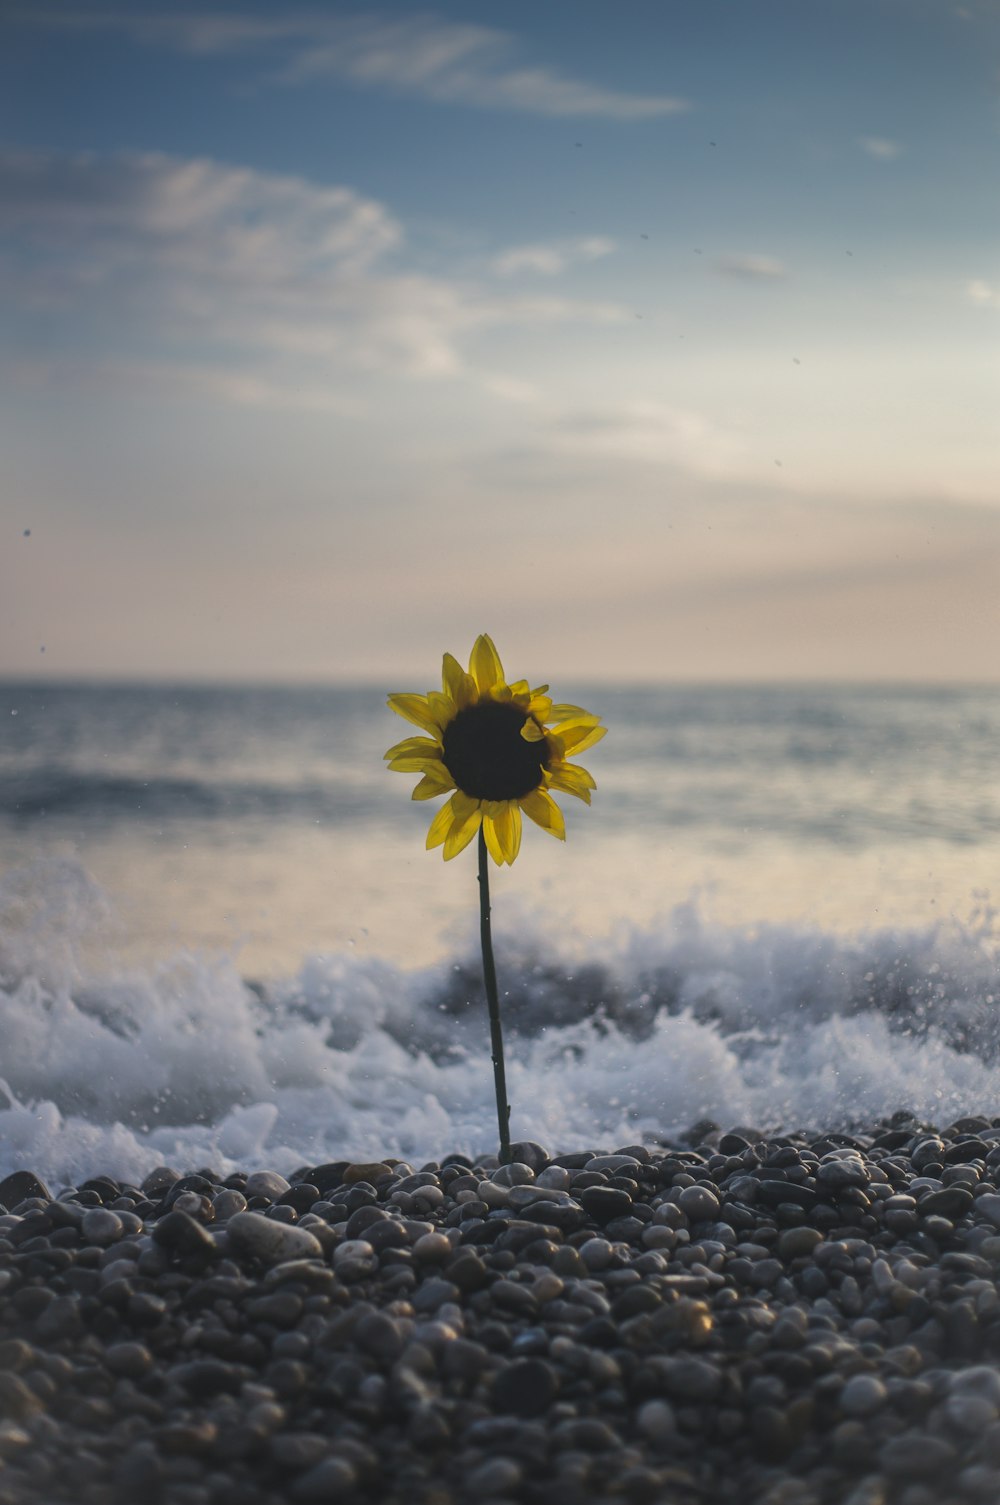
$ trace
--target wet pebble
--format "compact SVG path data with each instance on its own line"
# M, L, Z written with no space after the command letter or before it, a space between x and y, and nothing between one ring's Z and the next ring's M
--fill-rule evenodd
M444 1479L455 1498L675 1499L745 1499L759 1505L936 1505L951 1490L970 1505L1000 1499L1000 1126L979 1118L937 1132L908 1119L863 1133L773 1138L703 1126L674 1148L614 1147L556 1155L525 1141L510 1166L460 1156L413 1167L372 1160L228 1177L158 1167L139 1188L100 1175L51 1199L42 1183L17 1182L18 1200L0 1214L0 1500L76 1498L84 1505L137 1495L190 1505L426 1496Z

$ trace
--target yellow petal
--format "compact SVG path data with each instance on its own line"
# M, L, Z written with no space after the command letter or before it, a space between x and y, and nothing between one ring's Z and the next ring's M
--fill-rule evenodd
M562 812L549 795L539 788L520 798L519 803L524 813L543 829L547 831L558 839L565 840L565 826Z
M529 700L531 694L527 680L523 679L512 683L509 686L512 698L517 702Z
M427 696L413 693L396 693L388 695L387 702L390 708L396 713L420 727L432 733L437 733L442 729L439 723L438 715Z
M421 753L426 756L440 755L441 745L438 740L421 737L408 737L390 747L383 756L386 761L402 754Z
M545 723L551 718L552 706L551 700L545 695L534 691L525 709L541 723Z
M389 770L406 773L426 773L436 766L442 766L439 755L433 758L426 755L412 754L401 754L390 760L388 764Z
M566 703L552 704L550 713L553 721L559 721L583 719L593 722L600 721L599 717L595 716L578 706Z
M520 731L521 738L528 742L532 743L541 741L544 737L544 733L542 729L534 719L529 716Z
M428 768L423 777L414 788L411 795L411 799L417 801L434 798L455 788L454 782L443 765L439 764Z
M504 679L503 668L495 647L490 637L482 633L476 640L470 659L469 672L477 684L480 695L488 694L493 688L503 685Z
M444 860L449 861L465 848L477 833L484 817L479 802L471 800L459 792L452 797L451 805L456 809L455 818L444 844ZM472 805L472 812L466 812L465 801Z
M443 690L452 700L457 711L477 702L478 695L475 682L450 653L445 653L443 658L442 675Z
M452 806L452 801L448 801L436 814L427 833L426 842L426 849L431 850L444 843L453 823L454 813Z
M435 728L442 733L454 718L456 713L456 706L451 696L437 691L430 691L426 697L432 715L435 721Z
M561 790L583 800L587 804L591 804L590 791L596 788L596 784L589 772L581 767L568 764L561 764L547 772L546 781L549 787Z
M513 864L519 852L522 832L521 810L516 801L506 801L500 814L494 821L501 848L509 865Z
M487 848L496 865L502 865L506 859L506 853L498 831L498 825L496 819L488 814L484 814L482 821L482 828Z
M456 822L464 822L480 809L481 801L459 790L452 798L451 802Z
M602 726L570 725L566 727L556 727L552 734L561 745L565 755L574 755L584 752L593 746L605 736L607 729Z

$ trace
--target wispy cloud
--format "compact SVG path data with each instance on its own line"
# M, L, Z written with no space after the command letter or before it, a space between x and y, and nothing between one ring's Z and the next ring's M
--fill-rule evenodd
M284 405L322 406L358 369L404 377L439 378L476 370L466 348L473 335L502 325L624 322L627 311L613 304L564 298L502 295L475 282L423 275L402 267L403 229L386 207L345 187L319 185L297 177L257 172L204 159L183 160L155 154L102 157L0 153L0 249L8 287L21 306L39 316L57 314L104 366L112 359L174 364L179 371L202 365L204 389L228 400L259 405L291 392ZM503 379L492 374L482 385L496 392ZM227 360L240 378L225 372Z
M616 248L616 242L608 237L591 236L549 244L534 244L512 247L494 259L491 267L499 277L512 277L525 272L548 276L561 274L574 262L591 262L611 254Z
M700 411L655 401L635 400L591 409L564 412L553 417L546 426L545 441L554 451L579 456L601 457L644 465L676 467L689 473L720 478L742 474L748 465L746 444L741 435L722 426Z
M781 280L787 276L787 269L781 261L770 256L755 254L730 254L718 258L714 264L717 271L727 276L746 280L769 281Z
M687 109L687 101L669 94L637 94L609 89L544 66L520 64L516 36L491 27L449 21L434 15L331 15L316 11L262 17L206 12L136 14L124 9L80 10L22 12L19 19L55 29L114 29L146 44L171 47L197 56L259 52L275 80L290 84L321 78L346 79L354 84L449 105L522 112L558 118L592 117L629 121L657 118ZM283 51L283 62L276 74L273 70L274 55Z
M864 136L857 139L858 146L870 156L877 160L888 162L896 159L902 153L902 146L892 139L872 136Z
M983 279L974 279L967 284L966 292L969 299L976 304L1000 311L1000 287L994 285Z

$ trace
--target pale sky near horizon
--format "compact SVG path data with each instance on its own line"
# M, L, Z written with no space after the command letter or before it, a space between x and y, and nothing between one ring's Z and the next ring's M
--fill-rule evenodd
M432 685L444 648L464 658L477 631L490 630L511 673L545 679L1000 679L1000 198L1000 11L991 0L545 0L394 4L54 0L6 7L0 23L0 530L0 675L384 681L390 689Z

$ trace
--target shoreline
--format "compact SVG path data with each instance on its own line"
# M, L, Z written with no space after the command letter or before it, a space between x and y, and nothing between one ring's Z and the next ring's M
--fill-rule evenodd
M900 1112L863 1133L762 1136L700 1124L677 1145L555 1152L521 1142L512 1167L453 1154L423 1167L390 1161L302 1167L295 1176L155 1169L138 1188L97 1175L58 1199L26 1169L0 1185L0 1505L115 1505L142 1495L149 1505L283 1505L287 1501L530 1502L615 1500L688 1505L936 1505L1000 1500L1000 1118L968 1117L938 1129Z

